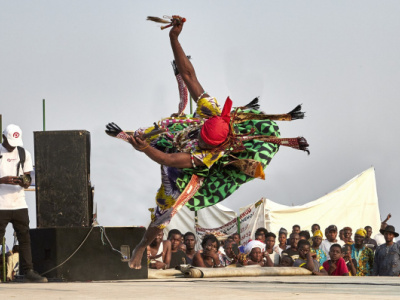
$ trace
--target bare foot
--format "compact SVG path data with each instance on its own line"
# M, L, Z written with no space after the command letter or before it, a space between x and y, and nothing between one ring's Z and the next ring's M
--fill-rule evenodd
M147 248L145 247L140 247L138 246L133 250L132 255L132 256L129 262L128 261L128 266L132 269L141 269L141 262L144 250Z

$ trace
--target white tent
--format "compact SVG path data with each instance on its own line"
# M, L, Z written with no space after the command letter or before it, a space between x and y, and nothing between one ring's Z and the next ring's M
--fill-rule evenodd
M335 224L339 229L348 226L355 230L368 225L372 227L375 234L379 232L380 226L380 218L374 168L371 168L356 176L335 190L320 198L300 206L288 206L279 204L268 199L263 199L240 209L240 228L241 242L246 244L249 239L253 239L255 231L258 227L264 227L276 234L282 226L290 232L294 224L300 225L302 229L310 230L313 223L321 225L322 231L331 224ZM236 212L220 204L198 211L198 226L205 228L217 228L227 224L236 218ZM165 228L164 233L175 228L184 233L191 231L195 234L195 214L184 206L174 217L169 225Z
M216 204L216 205L199 210L197 214L198 222L198 226L205 228L217 228L223 225L229 223L233 219L237 218L236 212L220 204ZM184 206L179 211L172 219L170 223L164 230L164 234L166 234L172 229L178 229L184 234L189 231L195 233L195 213Z
M313 223L320 224L323 234L325 228L332 224L336 225L339 229L348 226L352 228L354 233L356 229L367 226L371 226L375 234L379 232L380 226L380 214L379 210L374 168L371 168L356 176L335 190L320 198L300 206L288 206L279 204L268 199L264 199L258 206L254 215L258 218L253 220L254 225L248 226L252 230L248 235L253 236L256 229L261 224L271 232L278 233L280 228L284 227L290 232L294 224L300 225L302 229L310 230ZM250 205L240 209L241 214L245 211L250 209ZM243 236L242 229L241 230L241 236Z

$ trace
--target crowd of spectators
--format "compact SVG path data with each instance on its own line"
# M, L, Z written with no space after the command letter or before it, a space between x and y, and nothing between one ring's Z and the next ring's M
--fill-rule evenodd
M339 231L336 225L330 225L322 231L318 224L313 224L310 231L301 229L300 225L293 225L291 233L284 228L279 229L278 236L264 228L258 228L255 233L254 239L241 246L240 235L236 233L222 240L211 234L205 235L201 242L201 249L195 251L196 237L194 233L188 232L183 235L178 229L169 230L168 239L163 242L161 234L148 248L148 260L150 268L159 269L174 268L182 264L189 264L196 267L226 267L233 264L238 266L257 265L264 267L300 267L308 269L313 275L340 276L400 276L400 242L395 239L399 235L393 226L386 224L391 217L390 213L381 224L380 232L372 238L372 230L371 225L356 229L353 235L353 228L345 227Z

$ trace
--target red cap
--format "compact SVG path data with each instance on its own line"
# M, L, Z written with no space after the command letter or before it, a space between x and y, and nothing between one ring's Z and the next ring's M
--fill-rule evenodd
M200 134L204 142L210 145L214 145L215 146L220 144L224 142L228 136L229 132L230 113L232 106L232 100L228 97L226 101L222 111L221 116L215 116L207 120L202 127Z

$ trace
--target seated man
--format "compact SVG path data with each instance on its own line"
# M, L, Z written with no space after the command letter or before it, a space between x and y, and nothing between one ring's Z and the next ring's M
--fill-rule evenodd
M343 230L343 240L346 244L350 244L350 245L354 244L354 241L352 239L352 228L348 227L344 227Z
M266 235L266 245L265 256L268 255L271 259L275 266L279 265L279 262L280 256L278 252L274 251L276 236L274 233L270 232Z
M377 242L373 239L371 238L372 232L372 227L370 226L365 226L364 229L366 230L367 234L363 242L365 245L367 247L374 251L376 250L377 246Z
M311 231L312 235L313 235L315 231L320 230L320 225L318 224L313 224L311 228Z
M375 242L376 240L377 246L379 246L386 243L386 241L383 234L381 232L383 232L384 231L388 224L387 223L391 218L391 214L389 213L385 219L381 223L380 232L374 236L374 238ZM394 242L396 242L396 239L393 239Z
M171 247L171 255L170 268L174 268L182 264L186 264L186 253L179 249L182 241L182 235L179 230L170 230L168 237L169 235L169 239Z
M264 243L265 245L266 236L268 233L267 229L266 229L262 227L261 227L257 229L255 233L255 240L258 240Z
M351 247L351 257L357 261L357 272L356 276L367 276L371 275L373 267L374 255L373 251L369 248L364 245L363 242L365 238L366 234L365 229L361 228L356 231L355 238L355 243Z
M299 255L299 253L297 247L299 240L299 234L295 233L292 233L290 236L290 248L289 248L286 250L282 251L281 257L283 258L285 256L290 256L293 260L294 261L298 259Z
M222 267L219 257L218 252L219 246L220 248L220 243L214 235L210 234L209 235L205 235L201 244L203 250L198 252L194 255L192 265L196 267L204 267L209 268L218 267Z
M10 254L7 258L7 281L13 281L15 277L19 272L19 245L14 245Z
M292 228L292 233L294 233L299 234L301 230L300 226L296 224L297 225L293 225Z
M322 241L321 246L320 244L320 249L324 251L327 256L327 259L330 259L329 255L331 246L334 244L338 244L341 246L345 245L344 244L344 242L340 240L337 240L337 235L338 231L336 226L334 225L330 225L326 230L327 236L326 234L327 239Z
M278 253L281 257L282 252L290 247L291 246L287 245L287 230L283 228L281 228L279 232L278 237L279 244L276 244L274 247L274 251Z
M186 257L186 263L188 264L192 264L193 258L195 254L196 251L195 250L196 241L194 233L190 232L186 232L184 236L184 243L186 246L186 253L185 251Z
M223 246L224 250L224 254L221 253L219 257L219 258L223 267L233 264L236 264L238 261L239 250L237 244L232 240L226 240Z
M239 246L240 244L240 235L239 233L235 233L230 236L232 237L234 242Z
M320 230L316 230L313 235L312 240L313 244L312 242L311 253L313 257L315 254L315 258L321 265L327 260L326 253L322 250L320 248L320 246L322 242L323 236L322 232Z
M322 265L320 265L318 261L312 258L310 249L310 245L308 241L306 240L301 240L298 242L298 246L299 258L295 261L294 262L293 266L296 267L303 267L307 269L312 272L313 275L327 275L326 271Z
M302 230L304 231L300 231L299 236L300 240L307 240L307 241L311 238L310 233L306 230Z
M283 256L285 257L282 257L279 265L277 266L282 267L292 267L294 263L291 257L287 256Z
M382 230L381 228L380 233L384 235L386 243L377 247L375 254L373 270L373 276L400 276L400 245L394 242L394 238L400 236L395 230L395 226L388 225Z
M347 268L346 264L343 258L342 257L341 245L337 244L333 244L330 249L329 255L330 259L324 262L323 266L330 276L349 276L349 272Z
M164 233L160 232L148 247L148 254L149 268L154 269L165 269L169 268L169 266L171 259L171 243L168 241L163 241L163 234Z

